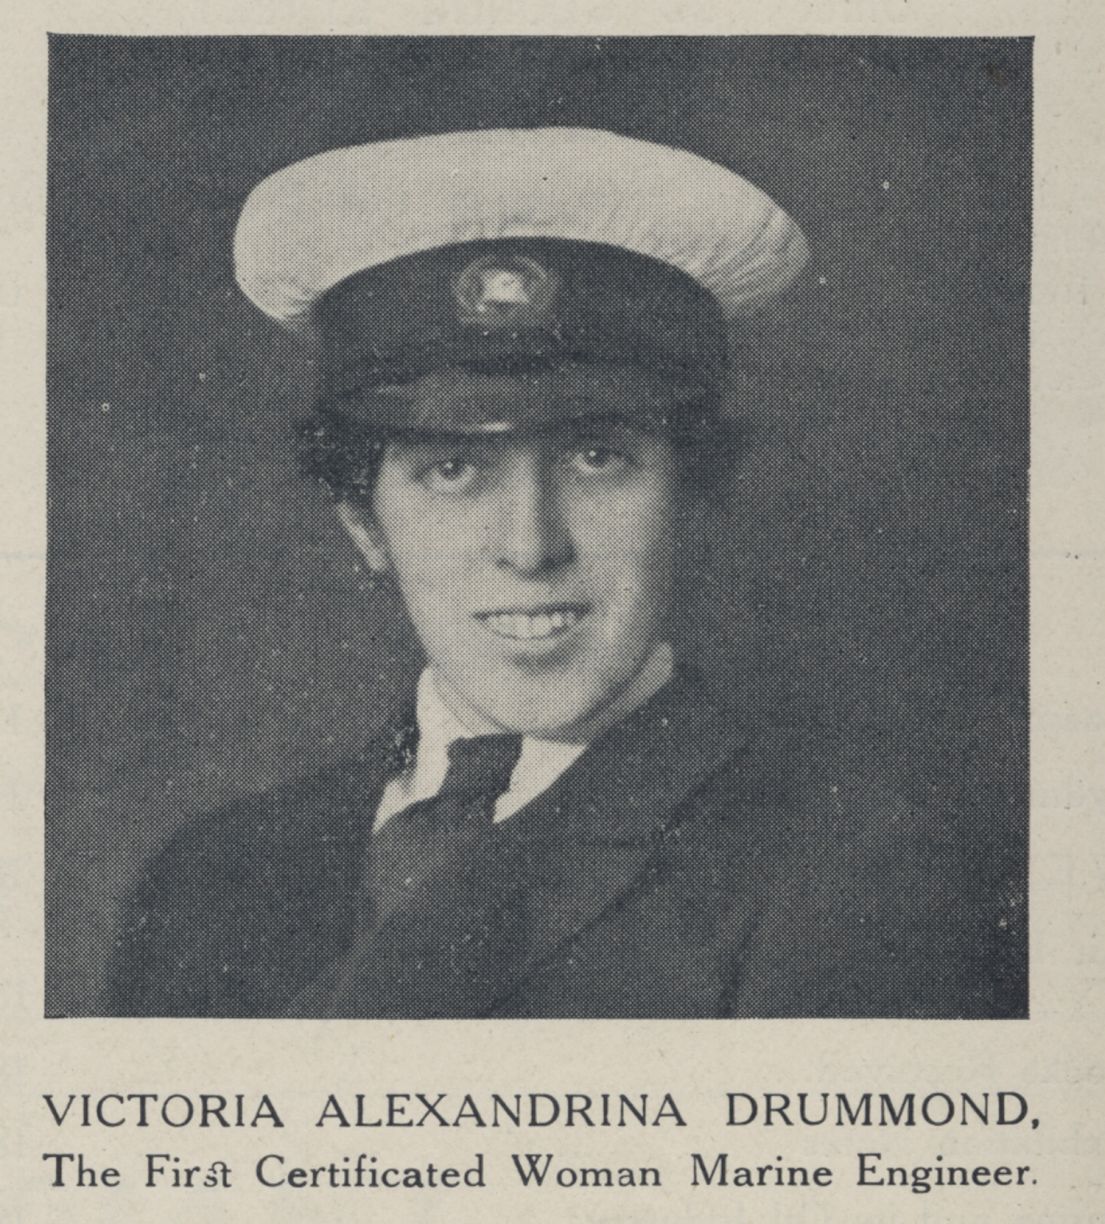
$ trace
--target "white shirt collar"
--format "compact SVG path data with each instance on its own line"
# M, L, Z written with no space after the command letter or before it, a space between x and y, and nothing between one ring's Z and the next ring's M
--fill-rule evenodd
M434 796L441 787L448 767L448 748L455 740L480 734L469 729L444 701L434 681L433 670L427 666L420 677L416 697L416 717L419 735L414 765L387 785L376 815L377 828L392 815L412 803ZM524 735L521 753L508 789L496 802L494 820L503 821L549 787L586 749L586 742L565 742ZM672 649L668 643L659 644L636 677L593 728L593 738L617 723L650 698L671 678L674 669Z

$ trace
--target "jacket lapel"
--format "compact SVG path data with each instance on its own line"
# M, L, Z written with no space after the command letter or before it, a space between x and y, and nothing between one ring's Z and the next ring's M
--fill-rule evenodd
M266 863L282 864L288 879L268 882L268 893L281 899L284 911L277 926L283 937L275 940L264 991L277 1013L291 1017L319 1015L319 1002L327 997L348 951L362 901L361 889L367 850L376 811L389 778L408 763L415 739L413 711L371 740L357 759L335 769L323 785L311 788L309 810L304 812L294 799L280 813L274 838L264 843ZM283 991L272 988L272 981L287 983Z
M508 947L488 985L487 1010L497 1009L569 941L647 877L668 832L678 820L683 803L742 748L749 735L726 720L696 675L683 671L651 701L595 744L548 790L501 828L509 880L499 881L521 893L523 918L514 947Z

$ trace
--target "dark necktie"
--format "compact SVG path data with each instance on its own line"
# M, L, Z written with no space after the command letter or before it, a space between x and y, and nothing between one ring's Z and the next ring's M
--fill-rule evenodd
M361 937L378 928L392 911L422 896L429 882L456 871L492 826L495 803L507 789L521 752L521 735L491 735L457 740L448 749L449 765L439 793L393 814L369 843L369 864L363 883ZM423 900L432 906L432 895Z
M396 812L369 841L368 865L362 879L350 945L344 957L330 966L294 999L286 1014L310 1016L416 1016L429 1014L449 975L464 971L461 961L478 952L487 936L486 864L481 857L489 852L495 802L508 787L522 747L520 735L467 738L450 744L448 771L438 794ZM403 745L408 760L414 756L409 743Z

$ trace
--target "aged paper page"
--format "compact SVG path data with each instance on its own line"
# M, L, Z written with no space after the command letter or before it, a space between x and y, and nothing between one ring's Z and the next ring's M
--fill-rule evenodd
M1098 1220L1105 1212L1101 1157L1101 684L1101 224L1102 20L1090 3L929 4L647 9L360 7L54 4L11 14L6 51L7 436L2 489L4 900L2 1198L15 1221L467 1219L692 1220ZM913 1007L848 980L870 1020L823 992L789 1009L769 983L742 987L751 1018L719 1019L691 999L704 946L680 936L639 983L623 970L657 932L699 930L684 911L610 923L605 978L582 993L593 1005L522 1004L474 1019L235 1018L218 1006L192 1018L145 1017L103 1001L122 908L153 854L198 815L348 759L402 697L418 655L390 589L374 587L337 522L294 472L287 435L315 374L301 350L252 312L235 288L229 239L247 191L281 165L345 144L488 126L603 127L737 165L801 220L814 251L790 312L752 326L742 388L762 391L761 447L735 485L748 511L740 532L700 530L708 562L684 558L688 617L672 634L728 693L734 726L785 684L802 716L770 724L833 750L836 805L875 759L886 765L887 821L946 805L979 848L978 878L841 879L833 894L909 892L884 912L931 915L926 896L952 892L959 930L917 937L970 955L977 908L1009 958L976 982L912 981ZM766 921L758 972L812 955ZM272 875L272 895L248 894L279 923L298 886ZM50 572L47 586L47 369L50 405ZM888 919L880 956L911 943ZM770 413L802 403L774 435ZM788 650L759 628L786 624Z

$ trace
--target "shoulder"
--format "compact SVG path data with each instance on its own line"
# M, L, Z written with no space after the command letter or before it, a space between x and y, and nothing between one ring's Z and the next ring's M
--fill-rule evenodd
M383 771L369 754L337 762L320 770L285 781L271 788L247 794L195 818L169 846L189 847L206 854L229 845L248 853L261 845L267 850L284 843L328 841L351 834L361 827L368 797L383 785Z
M695 798L678 853L685 881L694 869L716 896L717 905L748 915L751 932L742 971L740 1014L917 1017L997 1017L1026 1015L1026 861L1014 829L1002 837L1003 812L986 813L945 802L917 802L879 778L794 766L783 774L757 770L748 756L715 773Z
M209 888L227 876L240 879L256 870L273 876L284 862L300 872L308 861L332 849L357 841L364 831L366 805L380 784L379 771L367 768L364 758L354 758L231 801L187 821L145 867L145 877L163 877L167 885Z
M122 914L106 990L107 1014L132 1015L250 1014L260 997L275 997L272 982L282 962L291 963L313 943L324 948L339 899L347 897L371 821L382 773L365 758L356 758L223 806L188 823L143 867Z
M985 813L969 811L935 797L920 802L887 776L861 774L827 761L815 764L767 742L752 743L710 772L692 798L695 821L686 829L689 835L714 839L719 850L768 855L790 873L808 873L811 886L830 881L835 896L843 878L867 879L878 892L884 892L872 870L954 880L956 869L979 875L991 850L992 828Z

